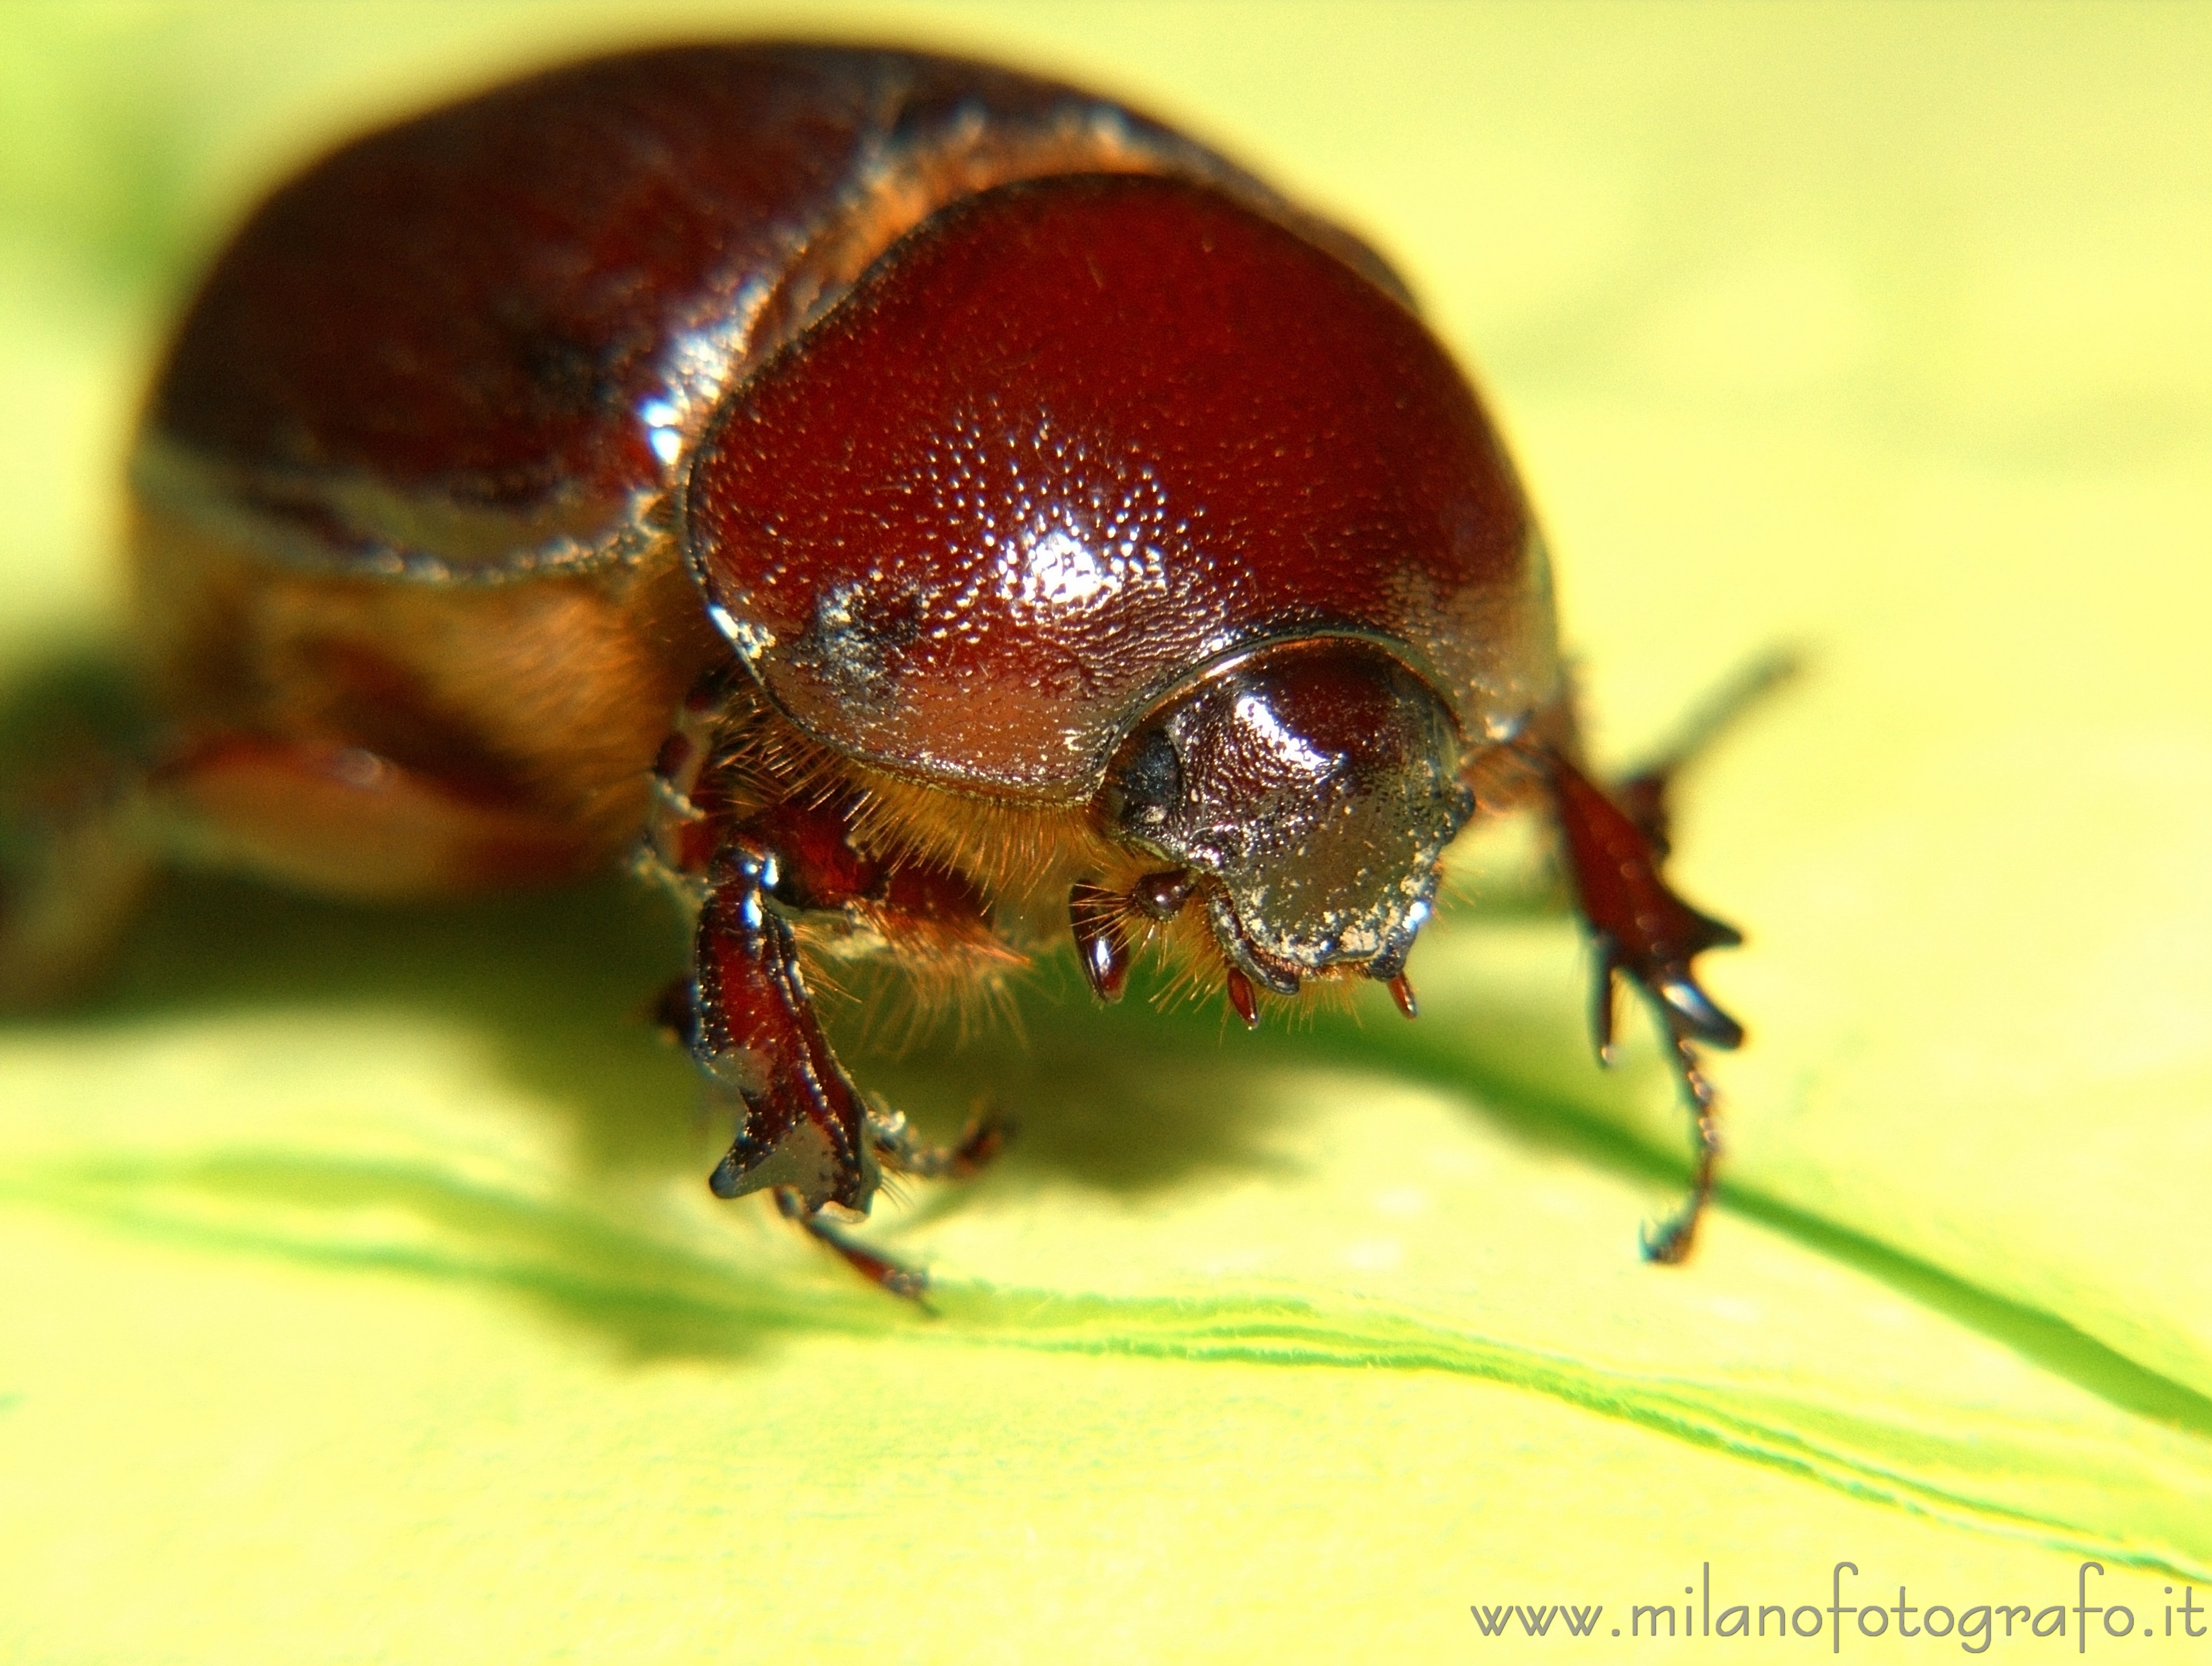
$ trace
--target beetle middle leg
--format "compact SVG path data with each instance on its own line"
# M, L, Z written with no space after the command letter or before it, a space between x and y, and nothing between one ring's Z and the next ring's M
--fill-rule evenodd
M902 1114L872 1109L868 1116L868 1135L881 1167L890 1173L924 1179L965 1180L974 1177L998 1157L1011 1133L1011 1125L994 1110L984 1107L973 1115L957 1139L947 1144L935 1144L919 1139Z
M240 731L221 731L170 744L151 757L88 756L82 768L41 772L19 787L9 782L0 807L0 1007L70 994L92 982L156 876L168 867L237 871L329 896L386 902L556 884L589 872L599 856L588 837L514 794L487 790L483 783L406 767L360 746Z

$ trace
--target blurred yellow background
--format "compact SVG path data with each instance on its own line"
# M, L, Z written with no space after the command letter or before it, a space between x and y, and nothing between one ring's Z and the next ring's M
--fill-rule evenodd
M1677 873L1752 943L1708 964L1753 1042L1720 1067L1733 1149L1724 1203L1692 1267L1646 1268L1634 1240L1687 1171L1681 1120L1647 1045L1609 1079L1588 1062L1578 948L1567 922L1469 905L1425 938L1412 967L1425 1012L1249 1040L1187 1018L1094 1014L1060 982L1028 1009L1028 1043L877 1061L870 1079L930 1115L1000 1092L1024 1122L1006 1164L965 1193L927 1188L870 1230L945 1281L935 1322L873 1297L756 1207L714 1206L700 1183L721 1141L633 1011L678 952L667 921L627 893L380 916L194 879L164 895L108 992L81 1011L0 1032L0 1653L21 1661L754 1658L800 1649L908 1660L1438 1657L1486 1649L1468 1604L1664 1602L1711 1565L1714 1602L1824 1603L1838 1559L1921 1602L2071 1602L2081 1554L2146 1625L2166 1584L2212 1577L2212 684L2203 645L2212 618L2212 13L2190 6L1680 5L11 5L0 30L0 678L113 629L120 454L164 319L254 195L347 134L507 72L623 40L761 32L890 38L999 57L1115 91L1192 129L1373 240L1477 370L1547 521L1602 757L1632 758L1741 661L1784 642L1812 666L1689 780Z

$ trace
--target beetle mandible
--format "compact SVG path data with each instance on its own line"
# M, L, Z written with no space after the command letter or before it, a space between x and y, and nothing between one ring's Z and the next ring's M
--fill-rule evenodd
M568 879L632 859L694 910L693 965L666 1009L738 1126L711 1183L724 1196L770 1189L786 1212L892 1291L922 1286L838 1230L866 1212L884 1172L963 1173L995 1147L993 1126L933 1149L848 1079L810 1004L805 966L816 956L883 958L931 985L988 983L1071 937L1093 991L1115 1000L1139 949L1210 972L1244 1022L1317 981L1380 980L1413 1015L1406 959L1431 908L1443 851L1469 819L1533 800L1549 806L1577 908L1595 945L1601 1050L1620 975L1658 1012L1699 1134L1693 1195L1647 1250L1679 1260L1711 1190L1717 1141L1698 1049L1741 1039L1692 971L1700 952L1738 939L1665 885L1656 776L1609 795L1581 765L1543 542L1476 396L1377 255L1208 149L1114 101L987 64L908 52L774 43L636 51L534 76L352 142L276 190L222 252L174 332L131 465L137 617L167 733L140 789L161 855L223 861L328 893L377 899L453 895Z

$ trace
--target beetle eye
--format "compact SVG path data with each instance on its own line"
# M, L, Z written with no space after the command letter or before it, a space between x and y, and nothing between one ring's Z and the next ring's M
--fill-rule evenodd
M1163 729L1151 728L1133 738L1118 773L1111 810L1115 821L1135 830L1162 827L1184 798L1183 769L1172 742Z

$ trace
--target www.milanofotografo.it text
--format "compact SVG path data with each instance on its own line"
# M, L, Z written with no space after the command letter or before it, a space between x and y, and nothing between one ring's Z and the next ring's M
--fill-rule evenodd
M1684 1586L1682 1600L1631 1604L1539 1602L1472 1603L1469 1608L1480 1636L1536 1639L1763 1639L1824 1643L1840 1654L1847 1639L1923 1639L1950 1642L1971 1654L1984 1653L1999 1639L2063 1641L2086 1655L2092 1639L2205 1639L2212 1636L2212 1612L2194 1587L2123 1568L2127 1588L2108 1587L2104 1564L2084 1560L2078 1569L2077 1590L2072 1602L1915 1602L1908 1584L1898 1584L1894 1601L1880 1600L1856 1563L1839 1560L1833 1568L1826 1602L1747 1602L1715 1595L1711 1562L1702 1564L1698 1583Z

